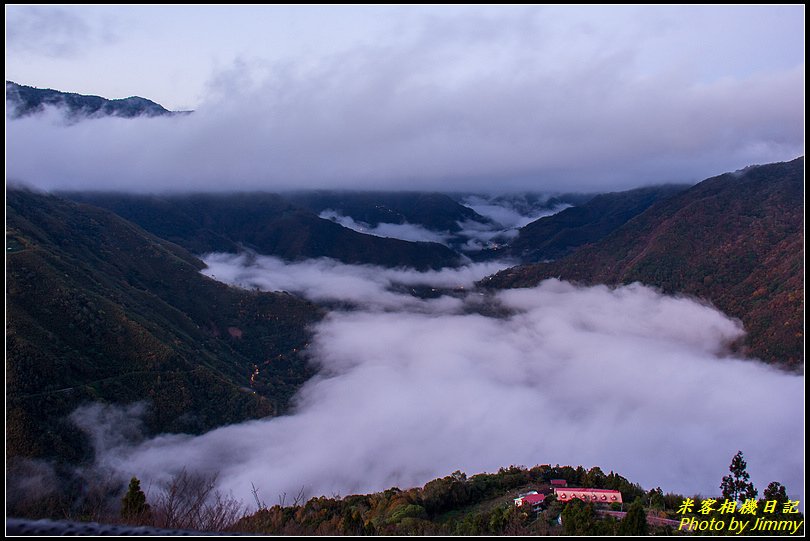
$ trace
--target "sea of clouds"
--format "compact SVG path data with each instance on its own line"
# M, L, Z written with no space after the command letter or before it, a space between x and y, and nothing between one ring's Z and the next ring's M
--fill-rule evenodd
M307 354L319 373L301 388L288 415L223 427L199 436L166 434L134 444L119 434L128 424L102 405L86 407L74 413L74 421L93 435L99 467L157 484L184 470L218 474L219 488L247 502L254 486L269 504L283 494L342 495L416 486L459 469L472 474L511 465L568 464L613 470L646 487L691 494L717 495L732 455L743 450L752 479L761 490L774 479L786 484L793 497L803 488L803 377L780 372L760 362L729 357L726 347L744 333L739 323L700 301L668 296L638 284L618 288L578 286L552 279L536 287L483 294L471 288L475 281L499 269L497 262L431 272L346 265L325 259L293 263L256 255L211 254L206 259L208 276L243 287L297 292L315 301L342 301L353 308L334 310L314 328L314 339ZM435 287L434 299L414 296L408 286Z

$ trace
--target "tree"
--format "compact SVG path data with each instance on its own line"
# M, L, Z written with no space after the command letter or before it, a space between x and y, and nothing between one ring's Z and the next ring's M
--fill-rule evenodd
M575 486L583 486L586 480L587 472L581 465L576 468L575 472L575 478L574 480ZM569 479L569 484L571 481Z
M565 508L562 513L562 521L563 531L565 535L576 535L578 536L594 534L597 528L596 523L598 520L592 504L583 502L578 499L574 499L566 504Z
M440 479L433 480L426 484L422 491L422 496L423 504L429 515L432 515L442 511L462 506L467 504L470 496L469 491L469 486L466 481L466 475L457 471L451 475Z
M592 468L586 473L582 482L582 486L593 488L604 488L606 483L607 477L600 468L597 466Z
M631 505L625 518L619 523L617 535L625 535L636 536L648 534L648 525L646 515L641 500L637 499Z
M341 532L343 535L360 536L364 534L365 524L359 510L346 509L343 514L342 523L342 528Z
M775 481L770 483L765 490L763 495L765 501L776 501L777 503L775 509L777 510L781 510L784 504L789 501L786 491L786 487L780 483Z
M502 507L496 507L492 512L490 516L489 523L489 532L497 534L502 532L507 521L506 510Z
M665 509L665 504L664 495L662 489L660 487L650 490L647 494L649 503L649 507L656 509Z
M746 472L747 465L740 450L732 459L729 469L731 474L723 477L720 486L724 499L734 501L744 501L748 499L756 499L757 495L757 491L749 480L751 476Z
M122 500L121 517L127 520L139 519L148 515L150 511L150 507L146 502L146 497L140 486L140 481L136 477L132 477L125 495Z
M153 518L153 525L162 528L195 530L202 531L223 531L232 525L243 515L241 503L230 495L225 495L216 490L216 474L208 475L189 473L184 469L162 487L162 491L154 501ZM303 497L301 492L297 499Z

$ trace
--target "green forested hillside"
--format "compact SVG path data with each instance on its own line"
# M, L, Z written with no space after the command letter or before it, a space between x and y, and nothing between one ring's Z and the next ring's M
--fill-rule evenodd
M66 195L74 200L85 202L108 209L160 237L176 243L195 253L218 251L237 251L239 246L245 246L265 255L272 255L291 260L322 257L329 257L346 263L379 265L389 267L408 266L422 270L456 266L461 262L459 255L442 244L423 242L411 242L362 234L319 217L310 211L294 206L276 194L266 193L181 195L175 196L144 196L124 194L74 193Z
M277 413L311 373L297 353L309 340L308 325L321 317L321 312L309 303L286 294L252 293L225 286L198 273L204 264L177 245L161 240L107 211L28 191L7 191L6 340L7 456L44 457L77 460L88 455L87 444L64 418L79 405L93 401L127 403L146 399L150 405L145 421L148 432L170 431L198 433L219 425Z
M803 247L804 157L789 162L754 166L708 179L685 191L657 203L600 241L553 262L521 266L506 270L483 282L488 287L528 287L550 276L588 284L618 284L638 281L661 288L664 292L686 294L707 300L730 316L740 318L748 332L746 344L750 354L768 361L795 367L803 362L803 326L804 270Z
M551 216L541 218L520 229L518 237L510 243L509 248L512 255L527 263L559 258L586 244L597 242L628 221L648 208L657 201L664 199L686 189L686 185L667 185L641 188L619 192L601 194L582 204L571 207Z

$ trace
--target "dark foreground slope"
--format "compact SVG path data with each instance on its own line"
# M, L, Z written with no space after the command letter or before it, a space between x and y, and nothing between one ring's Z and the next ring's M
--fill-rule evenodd
M792 161L752 167L708 179L687 190L654 205L601 241L554 262L516 267L502 272L484 282L489 287L528 287L550 276L588 284L602 283L619 284L637 281L658 287L668 293L684 293L708 300L727 314L741 319L748 333L747 342L751 354L767 361L795 365L803 363L803 193L804 157Z
M320 217L310 211L294 206L278 195L267 193L190 195L176 196L145 196L121 194L75 193L66 195L72 199L85 202L105 208L157 235L180 245L197 254L215 251L236 252L242 245L265 255L273 255L289 260L326 257L353 264L371 264L392 267L411 267L423 270L459 265L460 256L442 244L423 242L411 242L362 234Z
M313 498L306 502L295 502L292 507L272 506L245 517L231 528L236 532L271 535L557 535L574 533L558 525L557 518L566 507L551 496L547 507L538 512L514 506L514 498L529 491L547 493L551 491L551 479L564 479L572 486L593 486L620 491L625 502L642 501L649 495L640 486L613 472L606 476L598 466L586 471L583 467L542 465L529 469L513 466L502 468L496 473L482 473L468 477L461 471L429 482L424 486L404 490L394 487L379 493L328 498L322 497ZM594 514L587 524L588 529L577 534L610 535L628 533L618 529L615 519L601 520Z
M87 444L65 418L78 406L89 402L128 403L146 399L151 406L145 419L147 432L176 431L198 433L216 426L275 413L283 409L294 391L312 374L296 353L309 339L308 326L322 315L313 305L285 294L252 293L225 286L198 273L204 264L179 247L159 239L107 211L25 191L7 192L7 251L6 456L47 457L75 460L87 455ZM259 372L251 386L251 376L258 366Z
M516 535L594 536L704 535L706 526L697 526L690 532L685 523L713 525L713 534L728 536L738 532L728 519L715 508L709 515L701 512L701 502L710 499L693 496L694 507L684 513L684 495L663 492L660 487L647 490L612 471L606 475L599 466L587 470L582 467L540 465L529 469L513 466L502 468L496 473L482 473L468 477L461 471L429 482L423 487L401 490L395 487L375 494L315 498L286 507L275 505L243 518L232 527L232 531L268 535L449 535L469 536ZM802 513L782 514L782 507L787 500L786 487L775 481L764 490L764 498L778 504L776 512L766 511L761 505L749 515L751 523L771 523L771 527L783 521L790 535L804 535L804 517ZM557 500L552 482L565 481L568 487L576 487L615 490L621 493L623 504L585 503L577 497L567 502ZM531 491L544 495L544 501L536 508L526 503L516 507L515 500ZM752 533L770 535L768 529ZM723 500L719 493L711 501Z
M597 242L656 202L687 189L687 185L667 185L641 188L620 192L601 194L580 205L568 208L556 214L539 219L521 228L518 236L509 246L512 255L527 263L560 258L586 244Z

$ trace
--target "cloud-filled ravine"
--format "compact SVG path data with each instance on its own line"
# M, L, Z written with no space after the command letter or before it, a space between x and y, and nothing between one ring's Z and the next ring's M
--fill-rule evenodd
M497 262L427 273L347 265L324 259L292 263L257 255L209 254L207 275L246 288L293 291L318 302L343 303L314 328L314 338L306 354L319 373L301 388L288 415L223 427L200 436L166 434L133 445L121 443L109 426L109 409L96 405L80 409L73 417L84 429L95 433L98 466L157 483L184 469L218 474L219 488L249 502L254 485L271 502L280 494L341 495L415 486L457 470L475 473L510 465L571 464L617 471L643 486L691 494L716 494L731 455L743 449L757 487L778 479L794 491L803 485L803 445L802 378L775 370L759 362L731 357L727 347L744 333L739 323L697 300L667 296L638 284L615 288L578 286L552 279L536 287L483 294L473 288L475 281L499 269ZM431 291L430 295L414 296L415 291Z

